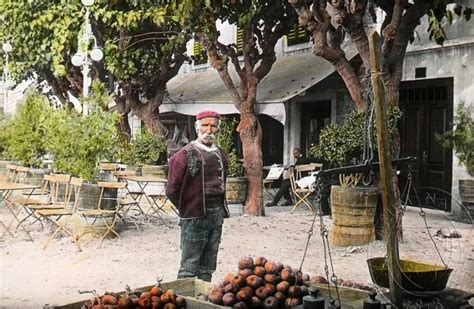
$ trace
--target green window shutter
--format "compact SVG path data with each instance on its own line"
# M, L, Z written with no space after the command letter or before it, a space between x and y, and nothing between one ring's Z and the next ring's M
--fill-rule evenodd
M195 58L193 62L194 62L194 65L197 65L207 63L207 54L206 50L201 42L195 41L193 44L193 54Z
M237 25L236 39L236 43L238 55L243 55L243 30L239 27Z
M289 46L307 42L309 41L309 36L305 30L304 27L298 24L295 24L293 28L290 31L287 36L287 45Z

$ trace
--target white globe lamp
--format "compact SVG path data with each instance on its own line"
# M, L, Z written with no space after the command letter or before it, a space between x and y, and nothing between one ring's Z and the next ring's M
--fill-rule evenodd
M81 0L81 3L85 6L92 6L94 4L94 0Z
M3 44L2 47L3 51L6 53L8 53L12 51L12 45L8 42L7 42Z
M79 53L75 53L71 59L72 64L75 66L79 66L83 65L84 62L83 55Z
M95 61L99 61L103 59L103 52L100 48L96 47L90 52L90 57Z

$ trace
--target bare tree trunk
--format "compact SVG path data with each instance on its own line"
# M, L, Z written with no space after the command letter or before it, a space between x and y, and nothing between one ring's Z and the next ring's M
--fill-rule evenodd
M163 125L160 120L159 113L159 108L160 104L151 101L136 108L132 108L133 113L137 115L144 123L147 128L156 136L163 139L165 138L168 132L166 128Z
M336 71L337 71L343 80L351 97L354 102L355 107L358 112L361 112L365 110L365 100L363 94L363 90L361 82L359 78L354 70L351 66L349 62L344 58L340 58L335 64Z
M243 150L244 164L248 181L247 188L247 195L245 209L246 215L261 216L265 215L263 204L263 187L262 185L263 173L262 142L262 129L259 123L258 119L253 111L246 108L244 111L241 111L241 120L238 126L237 131L239 132Z
M120 115L120 119L118 124L118 128L120 132L124 134L128 140L132 139L131 138L131 128L128 120L128 116L130 112L130 108L127 106L126 102L126 98L122 96L118 96L114 95L114 99L116 103L117 107L117 110Z
M168 132L161 122L159 115L159 108L162 102L164 96L165 90L164 85L162 90L158 90L153 97L149 99L148 103L144 104L139 100L137 92L133 90L133 86L127 85L121 85L125 95L127 108L129 108L132 114L137 116L153 134L160 138L164 139ZM158 85L156 89L160 89Z
M402 78L403 62L395 63L390 67L386 67L387 72L384 77L384 81L386 101L387 105L392 105L399 106L399 86ZM390 144L390 151L392 160L399 159L401 147L400 134L398 130L397 130L391 135ZM392 180L394 188L394 199L397 205L401 205L401 198L398 179L395 169L392 172ZM398 232L398 237L402 242L403 238L403 233L402 218L398 207L396 214L396 225Z

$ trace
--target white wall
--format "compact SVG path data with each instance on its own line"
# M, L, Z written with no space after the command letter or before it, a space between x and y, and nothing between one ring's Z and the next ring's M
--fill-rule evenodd
M416 31L418 35L414 43L408 47L404 63L403 80L415 80L415 68L426 67L426 79L439 78L453 78L453 113L454 115L460 102L464 102L467 107L469 107L474 118L474 71L471 66L474 62L474 29L472 21L467 22L455 16L452 25L445 25L445 30L447 38L442 47L433 41L429 40L427 30L427 17L423 18L421 24ZM463 166L459 165L459 161L453 151L452 184L452 194L455 199L459 199L459 190L458 179L472 178L467 174L467 170ZM456 214L460 212L459 204L453 200L452 207L452 212ZM474 6L474 1L464 1L466 5Z

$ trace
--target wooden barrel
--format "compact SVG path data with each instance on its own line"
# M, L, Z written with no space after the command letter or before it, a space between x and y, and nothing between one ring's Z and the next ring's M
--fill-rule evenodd
M99 201L101 189L95 184L87 183L83 183L78 203L77 204L77 210L82 211L92 210L96 209ZM94 221L93 217L76 216L75 215L75 220L71 220L72 228L75 235L80 235L81 239L87 239L96 235L90 234L91 231L84 228L93 221L93 226L97 229L102 229L106 228L103 221L99 219ZM103 195L103 199L101 205L101 209L108 210L114 210L117 206L117 189L105 188ZM106 218L107 224L111 224L114 216L110 216ZM114 233L109 233L106 237L114 237ZM74 200L75 196L71 196Z
M331 208L333 220L333 225L330 232L330 239L332 244L336 246L343 246L360 245L369 243L375 239L374 218L377 201L378 188L374 187L352 187L332 186L331 191Z
M248 179L244 177L240 177L232 178L234 177L230 178L227 178L226 193L226 197L227 203L232 204L244 204L246 199L247 180Z
M459 192L461 200L463 204L466 208L472 218L474 218L474 179L459 179L458 184L459 182Z
M42 186L43 182L44 176L51 173L51 169L30 168L27 173L25 181L25 183L40 186Z

